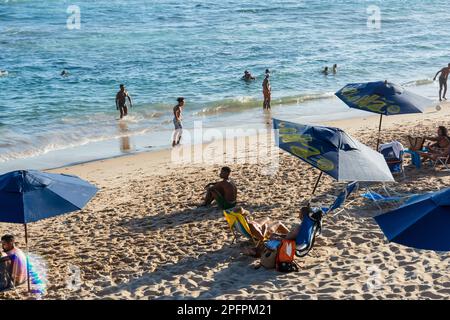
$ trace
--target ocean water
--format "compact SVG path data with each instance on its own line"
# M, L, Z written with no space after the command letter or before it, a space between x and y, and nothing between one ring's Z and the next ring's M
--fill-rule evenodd
M450 62L450 25L448 1L429 0L389 1L337 0L290 0L258 2L249 0L194 1L96 0L62 1L52 0L0 0L0 71L0 85L2 92L0 103L0 171L21 167L46 167L170 145L172 125L172 108L178 96L185 96L184 126L189 129L198 120L206 127L263 127L268 117L261 111L261 84L265 68L270 68L273 102L272 115L302 121L320 121L325 119L354 116L357 112L348 109L333 97L333 93L347 83L388 79L435 99L438 94L432 80L435 72ZM125 84L134 101L134 106L127 120L119 122L114 100L120 82ZM69 6L74 4L80 8L80 29L71 29L67 24ZM368 27L370 5L379 6L381 20L380 29ZM258 78L253 83L244 83L240 78L246 68ZM320 69L338 63L338 74L323 76ZM71 72L67 78L59 76L63 68Z

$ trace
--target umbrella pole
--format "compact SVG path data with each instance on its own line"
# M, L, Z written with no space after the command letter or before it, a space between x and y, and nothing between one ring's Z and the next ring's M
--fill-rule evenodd
M377 143L376 150L374 150L378 152L378 150L380 142L381 127L382 125L382 116L384 115L380 114L379 129Z
M320 180L322 176L323 172L321 171L315 183L313 191L312 190L312 194L313 196L318 186Z
M25 236L26 254L26 260L27 274L27 278L28 292L31 292L30 276L29 267L29 260L28 243L27 226L26 222L24 225L25 232Z

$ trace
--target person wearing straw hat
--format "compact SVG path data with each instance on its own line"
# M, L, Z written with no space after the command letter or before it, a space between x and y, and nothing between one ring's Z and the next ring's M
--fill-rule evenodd
M0 258L0 263L2 266L1 270L8 272L12 283L12 285L16 286L26 282L27 278L27 261L26 256L22 250L16 247L15 242L15 237L12 235L4 235L1 239L2 248L5 255Z

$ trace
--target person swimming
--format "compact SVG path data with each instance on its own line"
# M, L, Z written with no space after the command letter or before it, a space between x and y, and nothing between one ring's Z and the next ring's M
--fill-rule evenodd
M337 64L334 64L332 70L333 74L336 74L337 72Z
M69 74L69 72L68 71L64 69L64 71L63 69L60 75L63 77L67 77Z
M242 77L243 80L246 81L250 81L255 80L255 77L253 76L252 75L247 69L246 71L245 69L244 74Z
M329 73L329 69L327 65L326 68L325 66L322 72L324 75L328 75Z

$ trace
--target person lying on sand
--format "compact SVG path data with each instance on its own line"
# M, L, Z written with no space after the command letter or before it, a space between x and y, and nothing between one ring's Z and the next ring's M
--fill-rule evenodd
M448 134L447 128L443 126L439 126L437 132L437 137L425 137L425 140L434 141L435 143L427 145L428 152L417 152L422 156L423 160L432 159L430 160L435 160L439 157L447 157L450 153L450 138Z
M27 268L26 257L22 250L21 250L15 246L15 239L13 235L4 235L1 239L2 248L4 253L0 258L0 290L19 285L23 283L27 280ZM2 283L4 279L8 279L7 283Z
M205 187L206 193L204 202L201 206L208 206L215 200L217 204L220 208L225 210L233 208L236 206L237 189L233 181L229 177L231 170L229 167L223 167L220 172L220 177L223 180L218 182L210 183Z

